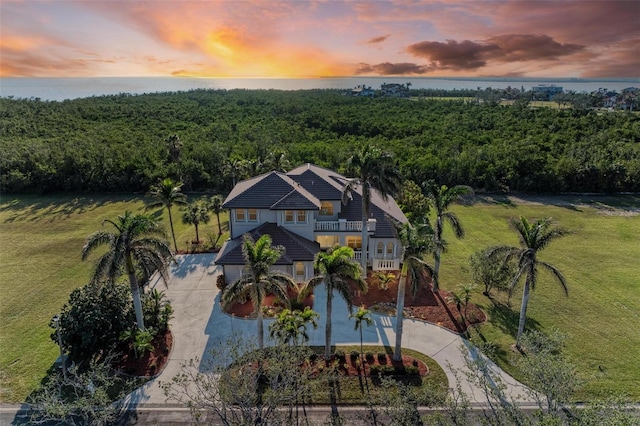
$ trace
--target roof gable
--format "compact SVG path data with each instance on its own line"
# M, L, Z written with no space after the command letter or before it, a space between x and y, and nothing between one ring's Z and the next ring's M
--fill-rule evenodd
M282 255L275 264L278 265L290 265L298 261L313 261L316 255L320 250L320 245L316 242L308 240L273 223L265 223L249 232L254 241L258 239L263 235L270 235L273 246L283 246L285 250ZM246 264L242 252L242 244L243 238L242 236L226 242L216 258L215 263L222 265L241 265Z
M257 208L266 209L277 208L273 206L282 205L278 209L290 208L295 209L318 209L320 206L320 201L296 182L284 174L277 172L271 172L238 183L227 197L223 204L223 208Z

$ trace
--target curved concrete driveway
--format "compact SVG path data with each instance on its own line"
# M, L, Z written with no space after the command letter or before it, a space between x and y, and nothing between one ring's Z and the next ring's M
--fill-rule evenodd
M153 284L159 289L164 290L175 311L171 326L174 342L169 361L161 375L126 397L128 405L165 406L167 402L157 382L171 380L180 370L180 364L194 358L207 359L209 349L221 344L231 336L239 333L250 339L255 338L256 328L255 321L232 317L222 312L219 301L219 292L215 284L217 276L222 270L213 263L215 254L178 256L178 264L172 268L168 288L159 280ZM414 349L434 359L446 371L450 387L454 387L457 380L452 370L465 371L464 354L469 353L478 356L473 346L456 334L432 324L410 319L404 319L403 347ZM333 297L333 344L359 344L359 333L354 331L354 323L349 320L347 306L341 298ZM395 346L395 317L373 314L373 325L365 328L363 335L365 344ZM310 331L310 345L324 345L324 315L326 303L326 292L321 285L315 292L314 310L321 314L318 329ZM507 388L505 394L517 400L526 401L525 392L526 388L493 364L490 364L493 371L500 376ZM462 389L473 402L482 403L486 402L483 392L467 381L463 374L458 374Z

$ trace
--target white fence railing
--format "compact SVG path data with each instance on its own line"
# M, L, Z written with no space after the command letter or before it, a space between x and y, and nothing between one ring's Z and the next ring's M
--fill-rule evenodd
M315 231L352 231L362 232L362 221L315 221Z
M400 259L373 259L372 266L372 270L400 270Z

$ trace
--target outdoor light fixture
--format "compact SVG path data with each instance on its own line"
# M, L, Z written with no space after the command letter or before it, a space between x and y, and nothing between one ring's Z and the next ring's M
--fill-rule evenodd
M67 375L65 357L64 358L63 348L60 330L59 324L60 318L58 314L56 314L52 319L55 325L60 351L60 358L62 366L63 374L65 380L67 379Z

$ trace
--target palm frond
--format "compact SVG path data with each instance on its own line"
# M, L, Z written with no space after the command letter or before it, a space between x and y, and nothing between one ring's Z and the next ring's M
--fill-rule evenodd
M562 273L555 267L545 262L539 261L538 264L555 276L555 277L562 287L566 296L568 296L568 289L566 279Z

